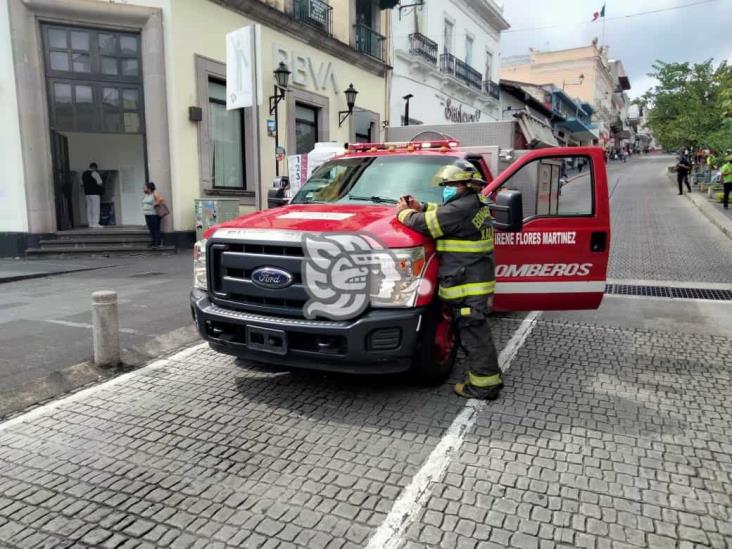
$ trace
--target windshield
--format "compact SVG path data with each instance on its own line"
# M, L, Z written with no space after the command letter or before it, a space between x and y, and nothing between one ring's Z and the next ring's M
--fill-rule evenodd
M458 158L453 156L412 156L401 155L392 157L388 156L345 158L330 161L317 168L310 178L292 200L292 204L323 203L396 203L401 196L411 195L421 202L442 202L442 188L432 184L432 179L440 167L454 163Z

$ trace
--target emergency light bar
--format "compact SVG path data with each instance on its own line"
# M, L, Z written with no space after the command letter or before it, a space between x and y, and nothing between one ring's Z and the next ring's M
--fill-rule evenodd
M417 150L425 150L432 149L447 150L455 148L460 145L459 141L453 139L449 140L415 141L409 142L393 142L371 143L347 143L346 149L351 152L374 152L382 150L394 151L398 150L411 152Z

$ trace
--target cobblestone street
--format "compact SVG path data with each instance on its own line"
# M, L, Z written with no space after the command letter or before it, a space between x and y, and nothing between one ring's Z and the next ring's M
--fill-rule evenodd
M653 299L607 296L599 312L493 316L491 323L506 375L501 400L480 405L457 398L448 384L429 389L413 385L401 377L367 378L289 372L237 361L200 345L0 423L0 546L18 548L63 547L374 547L586 547L590 548L659 547L732 547L732 342L728 310L702 300L686 300L686 305ZM683 280L689 284L730 283L731 244L668 185L663 160L641 158L609 169L614 221L612 278L619 279ZM656 315L666 322L650 328L640 320ZM684 307L701 317L688 324ZM451 381L465 376L458 366Z

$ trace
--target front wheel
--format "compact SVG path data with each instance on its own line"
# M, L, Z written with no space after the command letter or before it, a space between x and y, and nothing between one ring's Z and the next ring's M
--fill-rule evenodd
M422 327L417 347L410 370L413 378L420 383L430 385L436 385L444 383L448 378L452 370L458 350L457 334L452 316L448 309L438 302L431 305L426 311L422 319Z

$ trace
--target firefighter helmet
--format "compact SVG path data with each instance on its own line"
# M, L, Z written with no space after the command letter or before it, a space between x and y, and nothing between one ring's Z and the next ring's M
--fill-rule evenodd
M459 159L453 163L441 167L432 178L432 184L436 186L442 186L462 184L478 187L482 187L487 184L482 178L480 174L473 164L463 159Z

